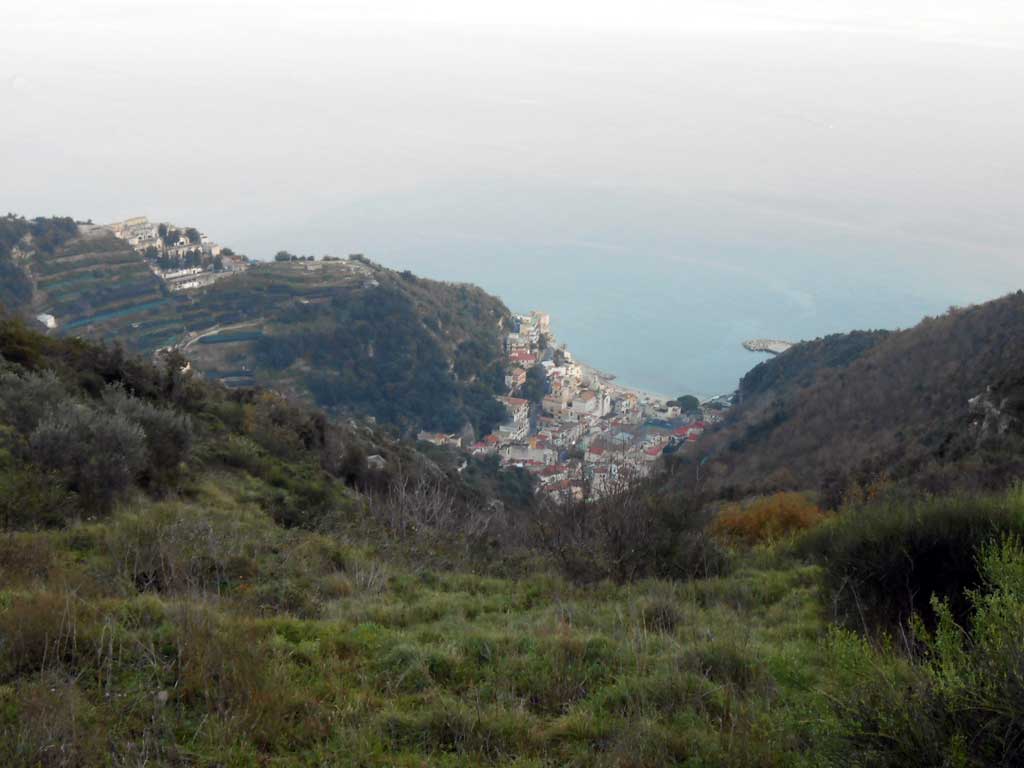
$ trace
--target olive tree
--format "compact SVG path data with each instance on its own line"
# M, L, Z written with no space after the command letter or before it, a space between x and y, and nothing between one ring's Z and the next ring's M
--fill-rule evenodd
M146 435L142 428L123 415L100 412L80 404L73 404L45 417L32 432L29 442L32 458L44 468L58 473L70 489L78 493L84 511L108 512L116 498L128 488L140 474L146 463Z

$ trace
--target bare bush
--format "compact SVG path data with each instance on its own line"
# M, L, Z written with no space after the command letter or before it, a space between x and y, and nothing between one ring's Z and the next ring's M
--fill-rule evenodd
M495 516L494 510L474 509L458 499L449 485L441 478L436 478L421 474L414 477L399 467L386 491L375 496L370 505L371 515L397 536L402 537L415 533L429 532L475 538L485 535L491 527Z
M533 543L552 554L568 577L577 581L590 582L609 578L621 583L648 577L687 578L713 576L723 571L726 564L724 553L704 531L705 516L694 507L652 491L648 485L624 473L604 487L604 495L598 497L566 495L559 502L546 497L538 503L531 520Z
M236 562L270 546L265 532L241 518L234 518L176 504L166 504L155 507L149 514L125 514L110 529L106 543L117 573L139 589L173 592L219 592L222 585L229 581Z

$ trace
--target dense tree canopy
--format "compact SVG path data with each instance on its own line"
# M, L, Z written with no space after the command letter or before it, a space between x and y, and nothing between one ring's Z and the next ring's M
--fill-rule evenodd
M283 370L302 360L302 379L318 405L331 409L364 413L407 430L424 429L458 432L468 423L478 435L490 432L505 414L493 397L502 391L504 370L495 338L472 337L456 347L452 362L428 326L434 318L422 318L409 296L395 287L382 287L373 291L339 294L323 305L294 304L280 314L276 332L262 337L256 346L257 364L273 370Z

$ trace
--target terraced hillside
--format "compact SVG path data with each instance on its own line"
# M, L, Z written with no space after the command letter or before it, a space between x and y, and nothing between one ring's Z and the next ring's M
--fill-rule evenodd
M184 329L172 299L140 254L102 228L81 229L80 234L50 254L35 252L29 264L29 272L34 284L33 310L38 314L49 314L55 318L59 332L100 339L119 340L130 348L145 350L177 338Z
M503 333L511 314L499 300L472 286L431 281L386 269L358 256L347 260L294 261L255 265L248 271L195 290L171 293L150 268L145 258L105 227L75 224L72 220L6 217L0 235L0 271L6 287L0 303L26 317L52 316L51 333L120 342L127 350L146 354L172 346L186 352L199 372L232 386L266 386L318 405L337 415L367 415L411 433L421 428L484 435L506 416L503 407L493 398L504 391Z
M372 287L372 271L363 265L350 261L329 261L313 263L302 262L255 265L249 272L199 291L179 296L176 309L186 331L177 345L206 377L219 380L230 386L250 386L260 383L302 395L304 390L286 375L277 376L264 369L258 380L255 371L256 342L264 338L267 325L295 304L306 306L328 301L333 293Z

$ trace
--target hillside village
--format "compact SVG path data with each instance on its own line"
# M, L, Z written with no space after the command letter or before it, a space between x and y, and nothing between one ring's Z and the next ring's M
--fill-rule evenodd
M152 223L143 215L107 225L115 236L127 242L132 248L145 257L153 273L164 281L170 291L182 291L206 286L223 277L245 271L249 265L247 257L237 255L230 249L213 242L207 235L192 227L178 227L169 223Z
M521 467L536 477L539 491L557 499L595 497L610 493L629 481L649 474L664 455L677 451L685 444L697 441L707 426L720 420L729 398L715 398L686 413L677 401L663 399L614 384L611 378L575 360L565 345L557 346L547 313L536 312L514 316L515 328L504 340L509 369L506 379L509 394L501 399L510 417L492 433L467 446L460 436L421 432L417 438L434 444L463 447L475 455L497 455L504 467Z

